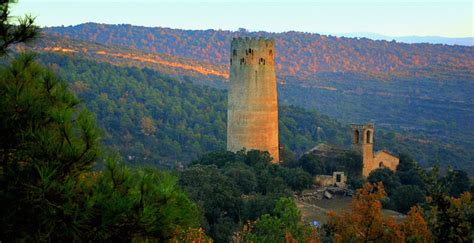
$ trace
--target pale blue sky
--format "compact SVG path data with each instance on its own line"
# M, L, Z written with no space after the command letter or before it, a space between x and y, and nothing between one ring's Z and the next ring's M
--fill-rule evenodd
M212 0L202 1L180 0L81 0L21 0L13 9L13 14L18 15L30 13L37 17L37 23L42 26L74 25L86 22L92 22L116 24L122 23L146 26L156 26L189 29L214 29L235 30L240 27L255 31L260 30L278 32L293 30L320 33L340 33L369 32L392 36L406 36L410 35L425 36L468 37L474 36L474 7L473 1L457 1L443 0L439 1L378 0L352 1L326 0L304 1L278 0L274 1L264 0Z

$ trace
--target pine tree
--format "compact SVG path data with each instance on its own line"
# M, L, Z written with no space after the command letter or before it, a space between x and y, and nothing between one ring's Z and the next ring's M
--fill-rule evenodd
M177 188L177 178L166 173L150 169L133 169L123 166L119 166L116 158L108 158L104 171L93 171L92 168L100 158L99 132L92 114L83 107L64 82L58 79L50 70L36 62L33 54L22 54L0 69L0 239L7 241L33 241L46 242L109 240L164 240L194 237L196 231L198 215L196 206L184 193ZM14 1L2 1L1 5L0 28L0 55L4 57L10 45L31 40L37 35L37 28L30 17L20 20L19 26L9 23L9 5ZM203 238L202 233L195 237Z

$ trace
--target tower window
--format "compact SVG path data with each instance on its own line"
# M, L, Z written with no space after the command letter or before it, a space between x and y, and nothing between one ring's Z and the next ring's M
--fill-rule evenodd
M272 55L273 53L271 49L269 51L269 55Z
M237 54L237 52L234 48L233 52L233 56L236 56Z
M367 136L366 140L368 140L365 142L370 143L371 143L371 131L369 131L371 130L367 131Z
M232 66L232 58L230 58L230 63Z
M383 162L380 162L379 165L380 169L382 167L384 167L384 166Z
M359 139L360 135L358 130L355 130L354 137L355 138L354 141L357 145L359 143Z

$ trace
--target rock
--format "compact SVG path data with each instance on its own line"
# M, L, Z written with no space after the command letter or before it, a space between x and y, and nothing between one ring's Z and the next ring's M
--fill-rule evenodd
M325 191L324 193L324 197L328 199L334 198L333 197L333 193L332 195L329 191Z

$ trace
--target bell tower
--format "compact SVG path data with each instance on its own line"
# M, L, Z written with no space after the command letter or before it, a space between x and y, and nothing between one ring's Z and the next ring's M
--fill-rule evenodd
M363 163L363 170L362 172L363 176L367 177L372 169L374 158L373 148L374 126L372 122L367 124L351 124L352 144L352 150L356 151L362 155Z

